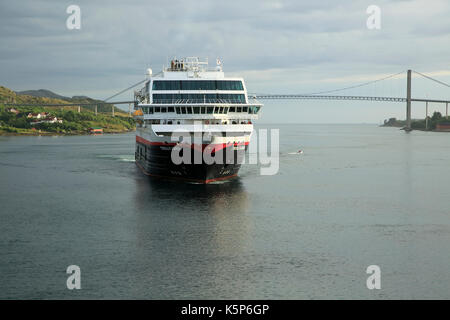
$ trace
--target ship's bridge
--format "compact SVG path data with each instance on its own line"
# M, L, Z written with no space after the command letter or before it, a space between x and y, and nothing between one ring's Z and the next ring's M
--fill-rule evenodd
M219 59L216 67L208 70L208 61L192 57L179 60L175 59L171 61L170 66L154 76L151 76L151 71L143 89L135 93L136 102L135 109L140 111L138 117L153 124L161 123L174 124L183 124L190 123L195 120L199 120L213 124L237 124L248 123L258 118L259 113L262 106L256 99L248 97L244 79L237 77L225 77Z

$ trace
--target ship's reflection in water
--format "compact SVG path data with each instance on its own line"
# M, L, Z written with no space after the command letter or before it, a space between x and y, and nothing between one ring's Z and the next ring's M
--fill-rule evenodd
M211 297L215 290L223 292L223 286L228 284L230 279L223 278L238 272L237 258L243 255L249 245L249 235L252 223L248 213L249 196L239 178L216 184L201 185L145 177L137 180L136 209L137 245L136 258L144 272L139 272L139 282L144 282L151 292L140 292L135 294L157 298L202 298ZM224 291L232 293L233 289Z

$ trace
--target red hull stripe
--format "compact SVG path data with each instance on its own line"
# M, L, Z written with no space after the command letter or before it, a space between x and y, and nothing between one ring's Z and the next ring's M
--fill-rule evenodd
M215 152L216 152L222 149L233 146L248 146L250 142L240 142L238 143L231 143L225 144L227 143L211 144L202 144L201 148L202 152L205 148L208 148L208 151ZM178 143L155 142L152 142L145 139L139 136L136 136L136 142L137 142L151 146L174 146ZM200 151L200 145L196 144L190 144L189 146L194 149ZM182 144L182 146L188 146L188 144Z
M139 136L136 136L136 142L142 143L151 146L175 146L176 144L177 143L172 143L156 142L152 142L145 139Z
M238 174L233 174L233 175L216 178L212 179L204 180L187 178L181 177L167 176L152 174L148 172L137 162L135 162L138 167L142 170L144 174L152 177L169 179L180 180L199 183L206 184L217 181L221 181L236 177L237 175Z

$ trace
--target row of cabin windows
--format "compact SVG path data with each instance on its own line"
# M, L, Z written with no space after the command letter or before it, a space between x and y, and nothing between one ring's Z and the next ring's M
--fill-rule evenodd
M210 107L143 107L143 113L147 114L162 113L171 113L175 112L178 114L225 114L237 112L239 113L258 114L260 107L258 106L232 107L221 107L217 106L215 107Z
M185 101L192 103L245 103L245 94L153 94L153 103L159 103L163 104L180 102Z
M241 81L223 80L170 80L160 81L154 80L152 86L152 90L244 90L243 85Z

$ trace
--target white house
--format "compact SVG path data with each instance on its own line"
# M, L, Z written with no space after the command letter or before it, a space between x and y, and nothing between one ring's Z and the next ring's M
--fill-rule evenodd
M53 116L49 116L44 119L39 121L37 120L32 121L31 124L32 125L34 125L42 123L63 123L63 120Z

